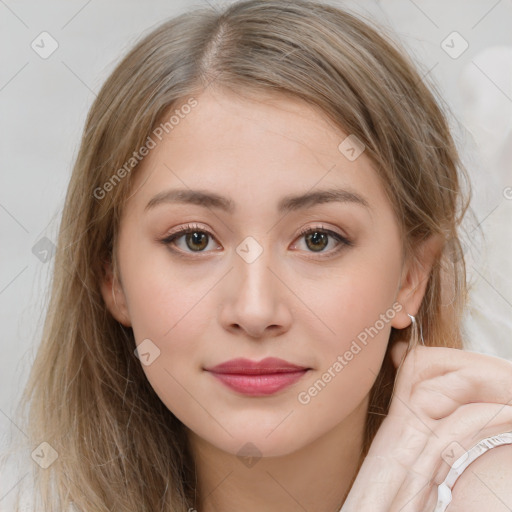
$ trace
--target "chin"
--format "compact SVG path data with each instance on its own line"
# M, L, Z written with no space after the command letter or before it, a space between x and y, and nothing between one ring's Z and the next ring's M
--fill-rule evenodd
M311 432L300 432L296 429L292 428L285 429L282 424L277 427L267 428L262 428L261 418L259 424L250 429L243 425L237 428L233 424L227 428L231 436L221 429L222 434L219 429L204 431L204 427L193 431L194 435L201 438L218 449L230 454L243 458L277 457L288 455L299 450L315 440L316 436Z

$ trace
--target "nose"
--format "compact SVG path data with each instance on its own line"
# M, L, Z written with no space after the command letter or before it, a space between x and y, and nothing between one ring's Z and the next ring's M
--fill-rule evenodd
M220 321L225 329L238 334L243 333L248 337L258 339L277 336L288 330L291 323L292 317L288 302L292 299L293 295L283 282L283 278L273 264L270 257L270 250L264 250L254 261L252 261L236 254L234 258L234 267L227 277L224 285L222 305L220 313Z

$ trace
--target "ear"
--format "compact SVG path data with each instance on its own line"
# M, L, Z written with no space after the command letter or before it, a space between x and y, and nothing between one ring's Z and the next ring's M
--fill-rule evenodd
M396 301L400 303L403 307L401 311L396 314L392 321L392 326L398 329L403 329L411 324L411 320L408 316L408 314L415 316L418 311L426 289L433 265L437 258L440 254L444 243L444 239L441 234L431 235L431 236L419 244L415 251L415 255L411 255L403 266L400 285Z
M106 305L109 311L116 320L126 327L131 327L131 322L125 295L119 280L113 274L111 261L109 261L104 263L104 274L101 283L101 292Z

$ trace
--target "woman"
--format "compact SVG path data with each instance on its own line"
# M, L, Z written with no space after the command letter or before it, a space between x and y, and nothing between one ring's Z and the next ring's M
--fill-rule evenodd
M464 260L457 229L469 204L460 181L465 175L443 113L410 61L370 24L334 7L317 3L250 0L236 4L221 14L201 9L167 21L138 43L109 76L90 111L68 192L60 230L51 302L43 338L24 398L30 406L28 430L42 464L35 465L42 510L79 510L196 511L267 510L369 511L444 510L482 510L475 502L482 492L472 484L469 468L453 488L453 472L478 442L495 435L494 447L470 466L485 471L496 500L486 498L486 510L497 510L512 499L503 480L512 478L511 446L505 433L512 430L512 364L499 358L463 352L460 323L466 297Z

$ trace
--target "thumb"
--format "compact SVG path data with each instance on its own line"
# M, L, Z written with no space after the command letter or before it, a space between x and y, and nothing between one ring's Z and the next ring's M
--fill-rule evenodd
M403 341L397 341L391 349L391 358L395 367L398 368L405 357L407 353L408 343Z

